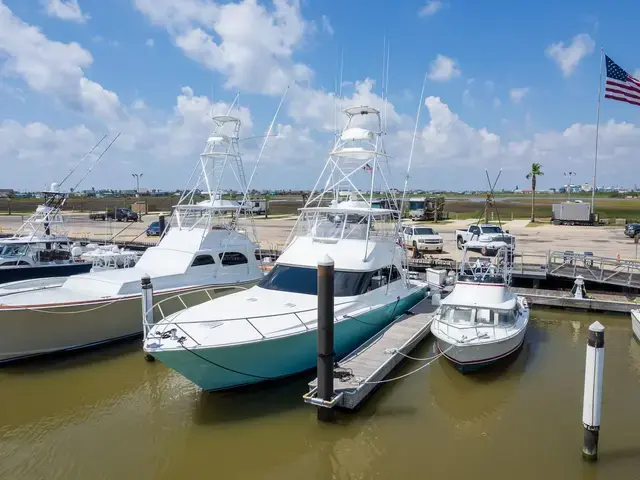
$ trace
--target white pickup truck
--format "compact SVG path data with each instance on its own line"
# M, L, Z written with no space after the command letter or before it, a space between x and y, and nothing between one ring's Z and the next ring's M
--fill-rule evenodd
M467 230L455 230L457 248L461 250L466 246L469 250L481 252L484 255L495 255L501 247L506 245L512 253L515 249L515 237L504 231L498 226L487 224L480 225L470 225Z
M403 226L403 240L406 246L422 251L431 251L442 252L443 248L443 240L438 232L429 227L417 226Z

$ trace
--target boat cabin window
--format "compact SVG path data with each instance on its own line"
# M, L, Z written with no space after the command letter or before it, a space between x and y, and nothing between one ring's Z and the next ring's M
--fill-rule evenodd
M491 310L487 309L477 309L476 316L476 323L479 324L490 325L494 324L494 319Z
M27 266L31 265L27 262L23 260L10 260L10 261L3 262L5 263L0 262L0 266L4 267L9 266Z
M220 260L223 266L228 266L239 265L248 263L246 256L241 253L237 252L224 252L219 254Z
M495 312L495 314L498 318L498 325L503 326L511 326L515 324L516 322L516 318L515 313L514 311L511 311L507 312Z
M194 260L191 266L193 267L209 265L213 265L215 263L213 257L210 255L198 255Z
M0 245L0 256L17 256L26 254L28 246L25 244L8 244L3 246Z
M258 283L259 287L271 290L276 290L302 294L317 295L317 277L318 273L316 268L300 267L281 265L277 265ZM370 272L357 272L334 270L334 295L337 297L356 296L386 285L391 272L391 282L401 279L400 271L393 265L390 272L389 267Z
M474 309L470 308L458 307L455 308L451 307L444 307L441 315L443 320L448 323L455 324L470 324L472 320Z
M493 325L505 327L511 326L516 323L516 319L515 312L511 311L505 312L500 312L488 309L479 308L443 306L441 318L445 323L460 325L469 324L467 325L489 326Z

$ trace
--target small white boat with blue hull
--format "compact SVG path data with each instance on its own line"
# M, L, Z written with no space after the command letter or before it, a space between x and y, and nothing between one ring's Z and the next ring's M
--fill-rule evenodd
M492 258L479 258L472 262L467 261L467 249L460 265L456 283L452 293L444 299L435 315L431 327L432 334L436 337L438 349L464 373L476 370L493 363L516 352L523 344L530 313L526 298L508 292L511 274L510 267L510 256L507 248L502 248L497 256Z
M268 275L252 288L191 307L164 318L151 327L144 344L144 350L205 390L221 390L289 376L311 369L316 365L317 327L317 262L327 255L333 259L335 271L334 290L334 346L336 358L346 355L425 297L427 290L426 283L409 281L402 267L406 252L397 242L399 210L372 208L372 193L362 194L355 184L363 179L369 189L379 177L381 185L389 185L379 164L386 162L379 111L369 107L356 107L345 110L348 120L315 187L324 181L325 189L313 191L296 224L285 249ZM372 117L378 122L373 130L353 126L356 118ZM340 201L347 184L350 192L346 200ZM399 204L388 189L392 206Z

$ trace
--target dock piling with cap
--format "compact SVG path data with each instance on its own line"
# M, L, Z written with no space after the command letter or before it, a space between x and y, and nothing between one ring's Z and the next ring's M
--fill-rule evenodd
M143 333L143 343L146 339L151 326L155 323L154 319L153 304L153 286L150 278L148 274L146 274L141 278L142 300L142 311ZM151 354L145 354L145 360L150 361L154 361L155 359Z
M597 460L601 410L603 378L604 346L604 327L596 320L589 328L586 353L585 376L582 421L584 429L583 458L589 461L593 461Z

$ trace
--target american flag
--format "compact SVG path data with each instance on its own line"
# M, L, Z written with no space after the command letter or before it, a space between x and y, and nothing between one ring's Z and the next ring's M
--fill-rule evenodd
M607 78L605 92L605 98L621 101L640 106L640 81L629 74L607 56L605 56L606 60Z
M373 172L373 168L367 163L363 168L364 171Z

